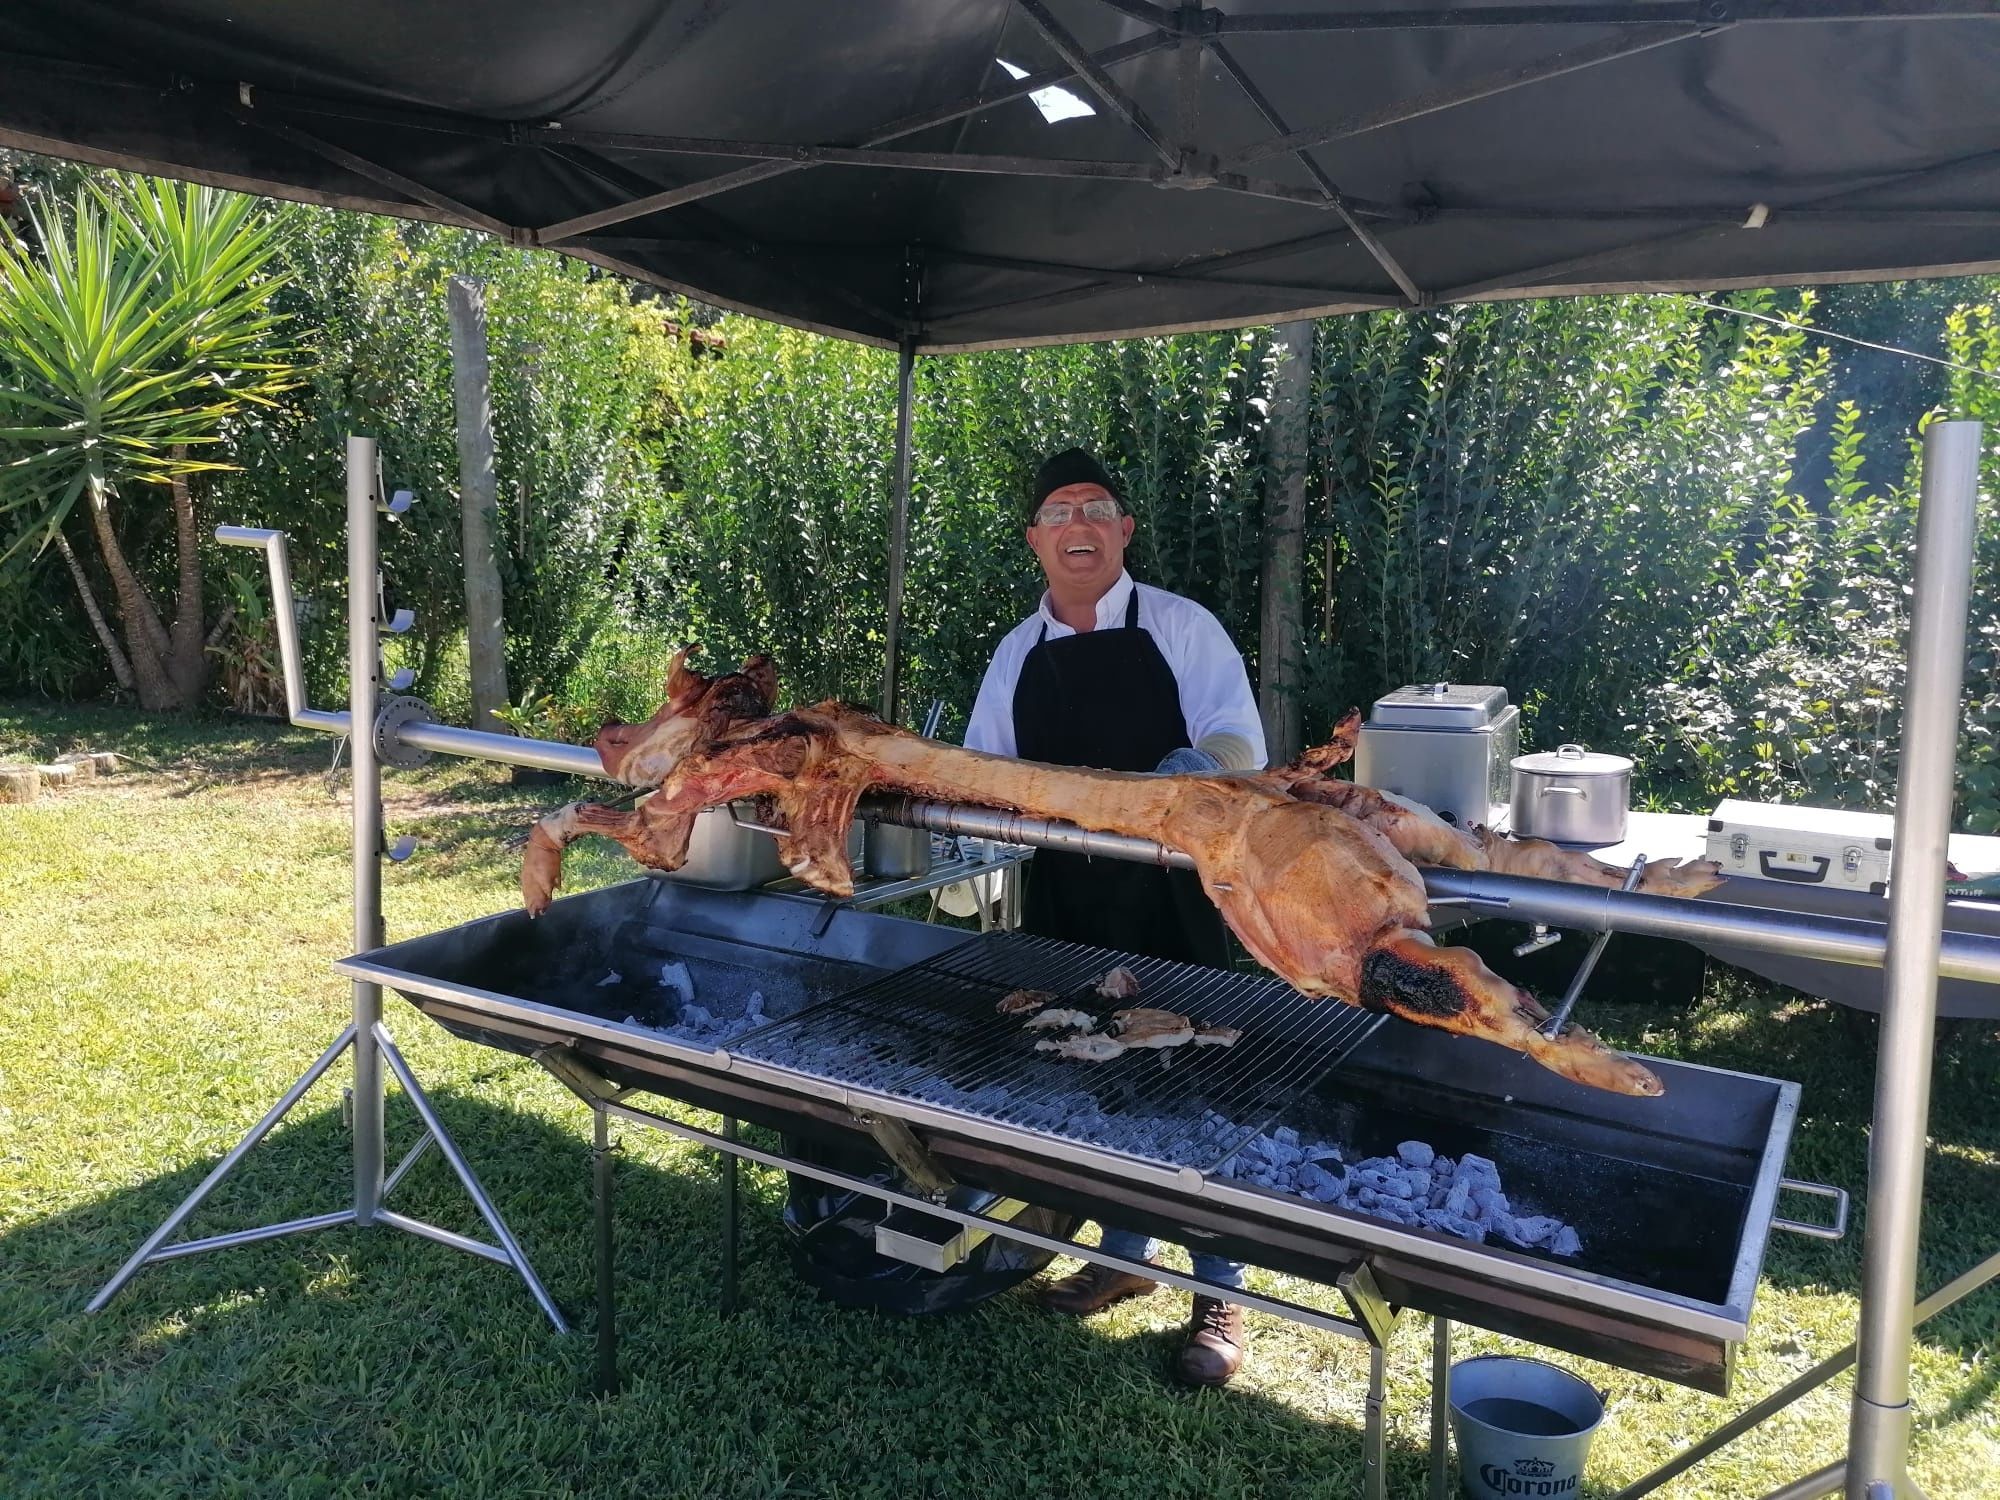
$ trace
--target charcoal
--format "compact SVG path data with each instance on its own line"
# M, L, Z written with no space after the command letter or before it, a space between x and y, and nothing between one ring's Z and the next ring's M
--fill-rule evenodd
M1272 1133L1272 1139L1279 1145L1295 1149L1299 1144L1299 1137L1295 1129L1287 1126L1281 1126Z
M692 1004L695 997L695 987L687 964L676 961L670 961L661 967L659 983L677 995L684 1006Z
M1435 1159L1436 1154L1433 1148L1424 1142L1412 1140L1399 1144L1396 1149L1396 1153L1404 1165L1413 1168L1428 1168Z
M1581 1238L1573 1227L1564 1224L1557 1232L1549 1244L1548 1249L1551 1254L1560 1257L1573 1257L1581 1252Z
M1482 1211L1480 1217L1491 1219L1492 1217L1509 1213L1511 1206L1505 1194L1496 1187L1487 1186L1482 1184L1472 1190L1472 1200Z
M1344 1171L1337 1175L1319 1164L1309 1162L1300 1169L1298 1179L1301 1186L1311 1195L1322 1200L1340 1192L1346 1181L1346 1175Z
M1559 1220L1543 1216L1516 1217L1513 1221L1513 1231L1510 1237L1523 1246L1536 1247L1547 1243L1563 1227Z
M1484 1157L1468 1153L1459 1161L1458 1174L1461 1178L1482 1180L1496 1188L1500 1186L1500 1175L1496 1164Z

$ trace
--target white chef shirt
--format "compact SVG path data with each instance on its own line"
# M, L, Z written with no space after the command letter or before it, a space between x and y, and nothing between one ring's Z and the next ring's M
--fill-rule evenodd
M1242 657L1215 616L1197 602L1134 580L1124 571L1096 606L1096 630L1121 629L1133 589L1139 590L1138 626L1151 635L1176 679L1190 744L1198 746L1211 735L1235 735L1248 745L1257 770L1264 766L1267 752L1262 725ZM1011 757L1018 755L1013 716L1014 698L1024 660L1045 632L1051 641L1078 633L1053 615L1046 590L1037 611L1002 638L982 682L964 739L965 747Z

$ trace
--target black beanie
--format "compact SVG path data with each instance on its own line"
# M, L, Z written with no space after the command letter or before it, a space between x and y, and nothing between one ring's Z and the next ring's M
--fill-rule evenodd
M1028 514L1031 520L1051 493L1071 485L1088 483L1102 486L1124 508L1124 501L1117 484L1096 458L1080 447L1071 447L1045 459L1036 473Z

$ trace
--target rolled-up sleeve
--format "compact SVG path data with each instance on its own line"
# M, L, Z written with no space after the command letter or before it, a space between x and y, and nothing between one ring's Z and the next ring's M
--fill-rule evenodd
M1267 750L1261 718L1241 654L1215 615L1192 601L1178 599L1172 628L1162 633L1179 689L1190 743L1214 752L1227 769L1263 769ZM1231 765L1240 752L1232 739L1247 747L1251 765Z
M1020 632L1018 628L1003 639L987 669L976 698L963 741L966 748L1014 758L1018 753L1013 720L1013 702L1025 653L1018 639Z

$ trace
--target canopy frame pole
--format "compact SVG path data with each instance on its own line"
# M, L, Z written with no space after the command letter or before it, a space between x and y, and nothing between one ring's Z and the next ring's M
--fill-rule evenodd
M1925 434L1885 963L1885 987L1869 1166L1869 1204L1846 1486L1848 1500L1909 1495L1908 1455L1911 1427L1909 1360L1913 1336L1948 834L1953 797L1983 425L1965 421L1932 423Z
M546 226L537 233L537 242L546 246L637 217L659 212L820 164L810 160L766 161L639 198L633 202ZM1044 71L933 111L892 120L862 139L861 147L874 147L957 120L1075 79L1076 69L1066 66ZM1094 54L1089 60L1100 69L1155 52L1174 43L1171 34L1160 32ZM530 139L547 145L560 143L563 132L538 130Z
M1039 0L1014 0L1015 5L1024 13L1045 41L1099 99L1120 119L1138 133L1169 168L1180 169L1183 159L1181 153L1134 99L1118 86L1105 70L1096 64L1083 46Z
M1412 307L1423 307L1429 299L1378 238L1363 225L1343 193L1305 147L1291 153L1326 197L1328 203L1354 237L1400 289ZM1270 129L1282 136L1291 134L1290 128L1265 94L1222 42L1210 39L1208 46L1212 55Z
M1565 49L1534 60L1485 73L1318 126L1276 135L1234 152L1220 164L1226 169L1238 169L1274 156L1314 148L1476 102L1675 43L1715 35L1730 28L1728 21L1707 25L1682 25L1663 34L1627 35Z
M898 344L897 404L892 499L889 530L884 667L881 697L883 721L893 725L899 723L900 699L900 639L905 587L908 522L913 452L914 373L917 341L914 335L906 335Z

